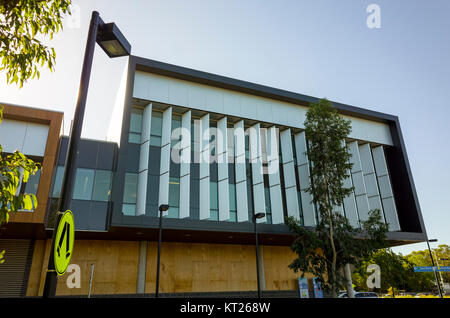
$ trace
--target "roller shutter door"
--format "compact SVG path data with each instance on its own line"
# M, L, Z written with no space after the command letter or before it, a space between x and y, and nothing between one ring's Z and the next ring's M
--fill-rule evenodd
M20 239L0 239L0 251L5 250L4 259L4 263L0 264L0 298L9 297L24 297L26 294L27 285L32 258L33 248L33 241Z

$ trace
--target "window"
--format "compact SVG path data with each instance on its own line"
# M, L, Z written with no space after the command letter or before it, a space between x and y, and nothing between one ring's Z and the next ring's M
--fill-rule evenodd
M94 189L93 194L92 200L97 201L109 201L111 194L111 181L112 173L111 171L103 170L96 170L95 173Z
M236 185L234 184L229 184L229 204L230 214L230 218L228 221L232 222L236 222L237 220L237 215L236 196Z
M141 139L143 110L133 107L132 110L130 117L130 122L129 137L128 141L131 143L141 144Z
M37 195L37 192L40 178L41 170L39 169L36 171L34 175L29 174L29 176L27 182L23 182L23 170L24 169L20 168L21 177L18 190L18 194L32 194ZM24 211L32 211L36 208L35 207L33 202L33 207L29 210L21 210Z
M162 112L154 111L152 111L151 128L150 146L154 146L161 147L162 126L162 119L163 115Z
M57 166L56 171L55 178L53 186L52 195L52 197L57 198L59 198L62 185L62 180L64 172L64 166Z
M122 213L125 215L135 215L136 208L137 192L137 186L138 174L134 173L125 173L125 177L124 192L123 198Z
M179 218L179 209L180 187L180 182L179 178L170 177L169 182L169 208L167 217L170 218Z
M74 189L73 195L73 199L80 200L91 200L94 180L94 176L95 170L91 169L78 168L76 174Z
M209 220L219 221L218 220L218 183L216 182L210 182L210 216Z
M181 134L179 128L181 128L181 116L179 115L173 114L172 117L171 129L172 133L171 138L171 148L172 148L180 142L181 140L182 135ZM174 137L172 140L172 136ZM180 145L181 144L177 145L180 146ZM176 132L174 131L177 130Z
M25 183L25 187L24 191L25 193L37 195L37 192L40 178L41 170L42 169L38 169L34 175L31 175L30 173L27 183Z

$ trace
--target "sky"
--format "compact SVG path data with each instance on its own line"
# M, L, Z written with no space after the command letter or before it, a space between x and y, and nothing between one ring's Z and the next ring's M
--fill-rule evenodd
M0 102L64 111L64 131L68 134L75 107L84 52L91 12L96 9L105 22L115 22L132 46L132 54L151 59L321 98L394 115L399 117L418 197L429 238L436 238L440 241L431 245L450 244L450 149L448 141L450 134L449 116L450 84L450 0L419 0L318 0L310 1L240 0L166 0L162 1L74 0L73 15L64 20L64 29L48 43L56 49L56 71L42 70L40 79L29 80L20 90L15 84L7 86L5 73L0 73ZM105 140L123 75L126 70L127 58L110 59L97 45L94 57L82 135L86 138ZM367 21L375 12L367 9L372 3L379 7L379 28L369 28ZM426 249L425 242L394 248L394 251L406 254L412 251Z

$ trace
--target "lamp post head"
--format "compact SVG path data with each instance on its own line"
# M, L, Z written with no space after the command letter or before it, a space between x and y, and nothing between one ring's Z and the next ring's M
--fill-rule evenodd
M169 209L169 205L165 204L163 204L159 206L159 210L160 212L164 212L168 210Z
M99 45L105 52L110 58L125 56L130 55L131 51L131 45L126 39L115 24L116 23L109 23L105 24L100 22L98 29L97 37L96 41Z
M253 219L254 223L257 219L261 219L265 217L267 215L264 213L258 213L253 216Z
M438 242L438 239L429 239L428 242Z

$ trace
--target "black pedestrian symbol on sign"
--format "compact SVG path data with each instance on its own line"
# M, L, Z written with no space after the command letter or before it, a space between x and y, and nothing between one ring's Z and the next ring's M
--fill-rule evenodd
M65 224L58 243L57 250L58 257L62 257L61 256L60 254L62 245L63 245L64 239L66 239L66 259L69 258L70 254L70 245L69 247L70 239L70 225L67 221Z

